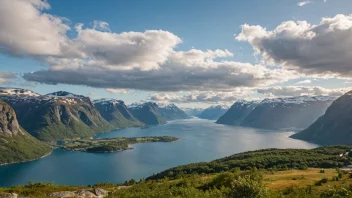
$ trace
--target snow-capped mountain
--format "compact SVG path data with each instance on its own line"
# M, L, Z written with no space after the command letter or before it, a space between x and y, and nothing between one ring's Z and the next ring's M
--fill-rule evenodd
M216 106L212 106L204 110L198 117L204 119L215 120L219 119L222 115L224 115L229 108L228 106L224 105L218 105Z
M44 95L40 95L28 90L9 88L0 88L0 100L2 100L9 104L15 111L19 122L22 127L31 134L39 139L47 141L54 141L66 138L81 137L86 137L94 135L97 132L101 132L114 129L114 127L102 118L100 114L87 97L83 98L77 97L73 97L59 96L54 94Z
M258 106L259 102L255 101L237 101L237 102L233 104L229 110L222 116L218 119L216 123L220 124L233 125L237 125L241 124L244 119Z
M329 144L334 145L351 145L352 143L352 91L350 91L333 102L327 109L324 115L320 117L306 129L291 136L292 138L299 139L325 145Z
M69 92L63 91L59 91L55 92L47 94L45 95L56 97L64 97L79 98L86 98L86 96L74 94Z
M123 128L130 127L143 126L143 124L134 117L125 104L123 100L109 99L104 98L102 99L94 100L93 102L95 107L96 107L104 119L106 120L117 128Z
M159 108L158 109L159 114L164 118L169 121L170 120L182 119L186 119L190 118L184 111L179 108L174 104L158 104Z
M301 96L297 97L283 98L267 99L263 100L243 121L240 125L259 128L272 129L294 129L294 130L306 128L307 127L316 120L319 116L323 115L328 106L333 102L334 98L327 96L318 96L314 97L306 96Z
M153 125L162 124L166 123L166 119L165 119L160 115L159 111L159 107L156 103L152 102L147 102L143 103L132 103L132 104L128 106L128 110L132 113L132 115L138 119L138 120L147 125Z

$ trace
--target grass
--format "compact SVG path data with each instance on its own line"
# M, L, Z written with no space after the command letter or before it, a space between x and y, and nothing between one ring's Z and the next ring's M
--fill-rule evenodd
M326 173L320 173L321 169L315 168L311 168L306 170L292 170L280 171L274 172L266 171L264 175L264 182L266 187L270 189L277 190L282 190L290 186L295 186L301 188L307 187L313 185L318 181L324 178L331 180L333 176L337 176L337 172L336 169L324 169ZM330 181L327 183L330 185L335 185L346 182L346 181L350 182L350 179L346 176L341 180L336 182ZM323 186L327 187L327 184L323 184Z

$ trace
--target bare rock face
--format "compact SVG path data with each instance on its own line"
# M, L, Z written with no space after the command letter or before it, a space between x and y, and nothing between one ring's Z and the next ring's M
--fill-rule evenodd
M102 197L107 196L109 192L103 189L99 188L96 188L94 189L95 195Z
M74 192L68 191L60 191L62 192L57 192L51 193L47 196L53 197L66 198L76 197L77 196Z
M0 135L11 136L13 136L19 134L23 134L23 133L20 128L17 120L16 115L14 111L9 105L2 101L0 101Z
M0 193L0 198L16 198L19 196L15 193Z

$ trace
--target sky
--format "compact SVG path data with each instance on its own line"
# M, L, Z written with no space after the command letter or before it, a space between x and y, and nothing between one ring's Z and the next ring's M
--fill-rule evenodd
M161 103L175 103L182 107L204 107L220 104L230 105L238 100L261 100L265 98L325 95L337 97L352 89L352 5L350 0L313 0L309 1L295 0L253 0L249 1L233 0L212 1L208 0L152 0L148 1L130 0L71 1L67 0L0 0L0 86L26 88L42 94L63 90L92 97L93 99L104 98L114 98L124 100L127 104L142 101L153 101Z

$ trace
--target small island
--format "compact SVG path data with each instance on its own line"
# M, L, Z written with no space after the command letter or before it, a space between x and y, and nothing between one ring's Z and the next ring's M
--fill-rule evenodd
M100 139L79 139L63 140L61 143L61 148L72 151L92 152L96 153L107 152L116 152L131 149L130 145L133 144L143 143L150 142L172 142L178 140L179 138L168 136L158 136L154 137L133 137L129 138L123 137L116 138Z

